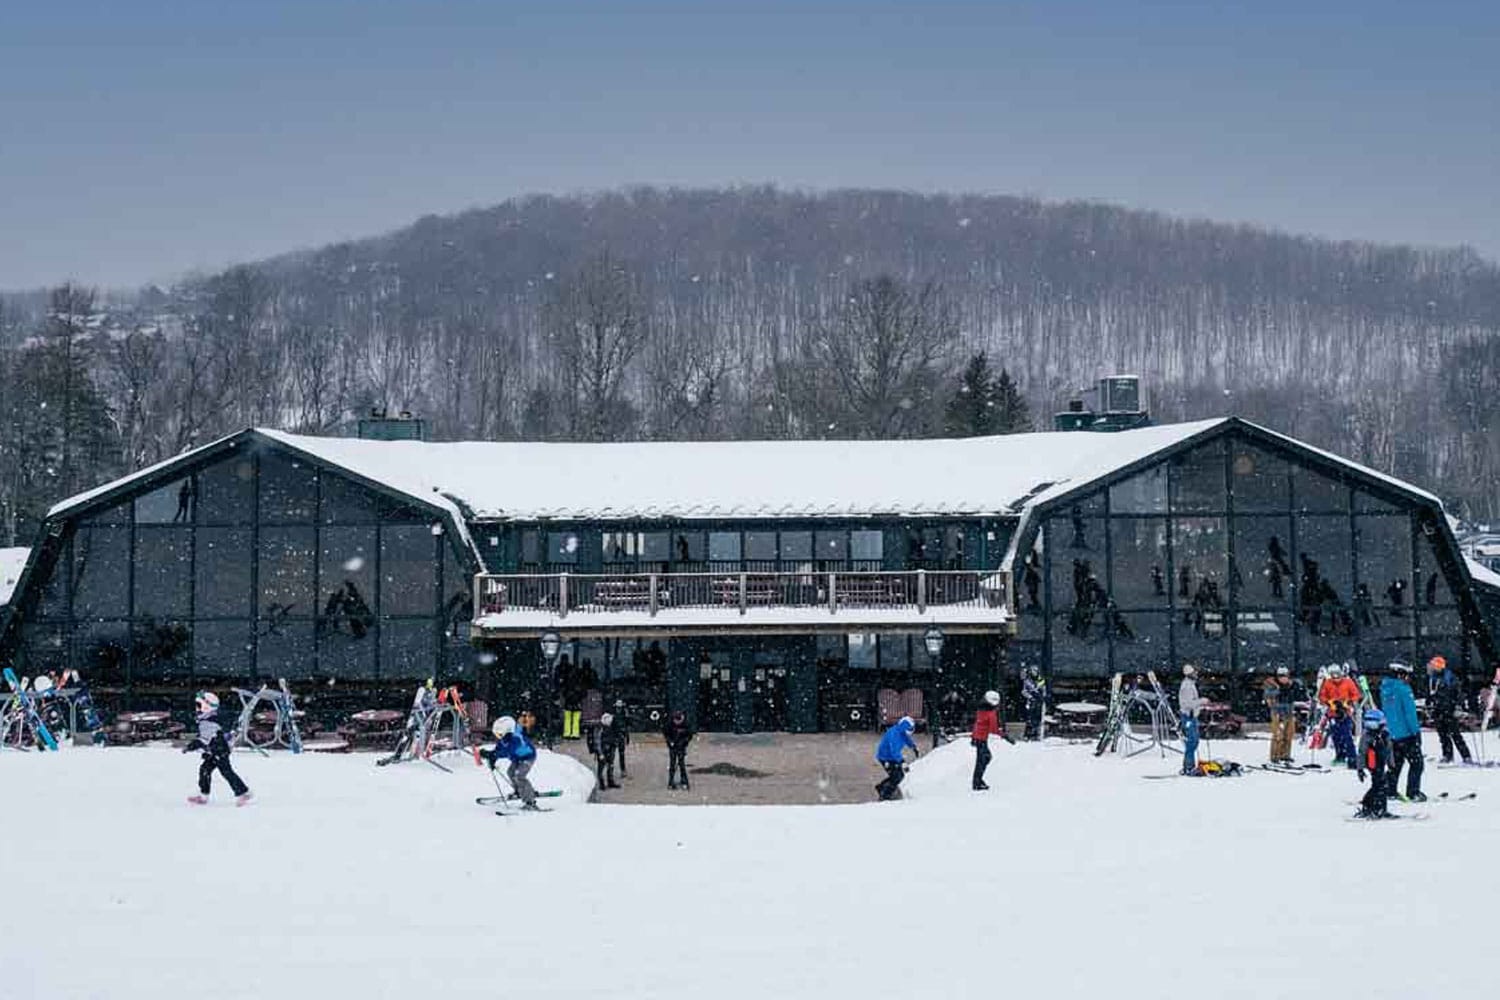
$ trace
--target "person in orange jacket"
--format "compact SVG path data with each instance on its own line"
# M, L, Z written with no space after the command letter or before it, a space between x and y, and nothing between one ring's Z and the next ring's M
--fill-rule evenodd
M993 756L988 744L990 735L997 735L1008 742L1015 743L1006 733L998 718L999 693L995 691L987 691L980 707L976 710L974 722L971 732L971 743L975 749L975 763L971 788L976 791L988 790L989 786L983 780L985 771Z
M1346 675L1341 665L1334 664L1329 666L1327 676L1319 688L1317 696L1329 719L1329 736L1335 748L1335 764L1344 763L1350 769L1358 769L1357 753L1354 744L1354 713L1361 703L1363 695L1357 683Z

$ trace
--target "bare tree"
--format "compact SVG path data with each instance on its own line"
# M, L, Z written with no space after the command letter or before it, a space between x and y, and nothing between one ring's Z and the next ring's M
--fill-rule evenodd
M570 433L577 438L596 442L619 436L617 422L626 406L621 393L631 364L647 340L648 331L634 280L623 264L605 253L595 257L556 290L545 318L551 349L570 378Z

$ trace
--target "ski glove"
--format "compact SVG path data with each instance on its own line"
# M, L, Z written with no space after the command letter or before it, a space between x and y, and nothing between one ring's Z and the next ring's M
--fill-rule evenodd
M1357 776L1360 783L1364 783L1366 779L1366 770L1362 768L1357 771Z

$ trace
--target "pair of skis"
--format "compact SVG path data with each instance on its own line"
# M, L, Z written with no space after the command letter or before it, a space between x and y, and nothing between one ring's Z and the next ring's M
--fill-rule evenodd
M499 776L495 769L491 768L490 773L499 794L495 796L480 796L475 798L476 804L487 806L503 806L494 810L496 816L510 816L519 811L503 808L507 802L519 800L521 796L512 788L508 793L501 784ZM541 798L557 797L562 794L561 790L545 790L536 792L536 797ZM548 812L553 810L540 806L535 806L533 811Z
M1111 679L1109 704L1103 729L1095 746L1094 756L1101 756L1107 751L1117 747L1120 733L1123 724L1125 707L1122 688L1123 674L1116 672Z
M30 727L36 739L40 741L44 748L56 751L59 747L56 739L40 716L33 698L23 685L12 668L6 667L3 671L4 678L11 688L18 705L24 725Z

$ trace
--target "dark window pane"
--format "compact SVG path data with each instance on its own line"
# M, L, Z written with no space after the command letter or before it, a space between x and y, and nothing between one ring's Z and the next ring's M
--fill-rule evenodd
M357 635L347 630L331 631L325 628L320 634L318 652L319 656L318 675L354 679L372 679L375 675L375 651L378 638L373 622L370 627Z
M290 617L311 618L315 613L316 596L313 590L314 576L314 533L312 528L267 528L260 531L258 616L263 620L273 623Z
M1415 635L1415 617L1410 607L1368 607L1356 605L1354 614L1363 653L1367 658L1373 651L1379 658L1373 661L1374 665L1382 666L1398 653L1404 656L1410 654L1410 645Z
M187 623L179 621L146 622L137 624L135 631L134 661L132 676L136 681L188 675L192 673L192 632Z
M1355 605L1406 606L1413 602L1408 584L1412 573L1411 548L1411 520L1404 516L1357 516L1355 522L1357 537L1358 584L1354 596Z
M51 566L40 594L37 612L40 618L61 618L67 615L68 574L73 560L73 543L71 539L60 548L56 558Z
M918 666L912 661L908 641L909 637L905 635L882 634L878 635L879 659L880 670L906 670Z
M254 466L248 455L230 458L197 473L197 515L199 523L232 524L249 524L254 518Z
M250 528L205 527L197 529L195 613L197 617L246 616L251 613L251 566L253 555L251 548L251 532Z
M451 545L444 545L444 562L442 588L443 597L443 617L446 632L450 638L467 641L468 634L466 626L473 619L473 580L462 567Z
M86 525L117 525L128 524L132 519L132 504L130 500L125 500L108 507L101 509L81 519L80 523Z
M1086 516L1099 516L1105 513L1105 492L1101 490L1072 500L1068 502L1067 507L1070 511L1075 507L1080 514Z
M1353 659L1355 652L1353 637L1341 632L1314 632L1303 626L1301 633L1301 663L1294 668L1295 673L1308 673L1316 671L1318 667L1332 663L1341 663Z
M81 671L84 678L92 684L119 684L125 681L127 660L131 638L128 622L117 620L113 621L96 621L80 624L74 635L73 661Z
M260 456L260 505L261 519L266 522L283 523L310 523L314 517L317 495L316 473L312 466L302 461L288 458L273 452L266 452Z
M1109 593L1121 608L1165 607L1168 602L1171 581L1167 577L1167 518L1117 518L1110 521L1113 566Z
M1086 553L1094 553L1097 555L1084 557L1099 559L1102 567L1104 548L1104 530L1106 522L1103 518L1085 517L1075 512L1067 512L1049 519L1050 544L1054 547L1054 561L1062 554L1077 556Z
M877 669L877 635L872 633L860 633L847 635L847 664L849 669Z
M1104 607L1109 595L1105 588L1105 567L1101 552L1098 557L1082 554L1060 557L1054 554L1052 562L1051 587L1051 601L1054 610L1077 607L1085 610Z
M1081 612L1075 608L1074 612L1052 616L1052 647L1054 672L1066 675L1104 675L1108 670L1108 653L1106 623L1103 614L1087 609Z
M1167 513L1167 468L1165 463L1161 463L1110 487L1110 508L1112 513Z
M251 626L248 621L200 621L194 623L193 632L195 674L199 676L238 679L245 679L251 675L253 650Z
M1240 610L1236 620L1236 640L1238 644L1238 668L1241 672L1272 673L1280 665L1293 666L1295 618L1289 610Z
M128 528L123 526L101 526L79 528L74 540L73 551L74 616L78 618L103 617L123 617L128 614L130 549Z
M262 621L257 646L257 676L268 678L304 679L313 676L313 661L314 623L307 621L285 621L274 623Z
M794 562L803 562L810 561L813 557L813 533L806 531L787 531L780 534L780 556L783 561Z
M1168 663L1170 619L1166 613L1142 612L1120 613L1111 614L1108 624L1114 646L1115 670L1125 672L1141 672L1152 669L1160 670ZM1169 678L1163 677L1163 683L1169 683Z
M1235 510L1277 512L1288 511L1290 503L1289 480L1290 470L1285 458L1247 444L1234 444L1231 460L1231 471Z
M1191 662L1213 672L1225 670L1229 665L1228 624L1228 608L1200 603L1179 609L1174 618L1174 639L1178 660L1182 662Z
M1286 516L1277 517L1242 515L1237 512L1233 520L1235 532L1234 539L1237 575L1235 579L1237 599L1242 606L1289 606L1294 597L1298 576L1294 569L1291 542L1291 519Z
M672 557L674 561L681 563L703 562L706 557L706 534L700 531L684 531L672 533Z
M372 524L382 519L382 515L390 512L397 506L378 493L335 474L324 472L319 476L322 493L320 518L325 523L339 523Z
M1353 595L1351 581L1351 551L1352 537L1349 519L1345 516L1300 516L1297 523L1298 539L1298 597L1300 606L1307 607L1316 604L1338 606L1350 604Z
M848 533L842 530L835 531L819 531L815 533L814 544L814 550L817 559L821 561L842 563L848 560Z
M550 532L546 534L548 549L547 557L550 564L566 566L577 563L580 544L579 536L574 532ZM421 526L395 529L396 531L413 532L424 530Z
M741 558L741 535L737 532L710 532L709 537L709 560L716 562L739 562Z
M1460 636L1463 631L1460 611L1456 608L1431 608L1423 607L1420 614L1420 636L1445 635ZM1444 655L1452 656L1457 654L1451 651Z
M966 564L967 539L965 530L961 527L946 527L942 533L942 564L944 568L951 570L958 570L964 568Z
M151 493L135 498L135 521L145 524L194 523L195 490L192 478L187 477L162 487Z
M318 609L323 631L361 637L374 631L375 569L376 528L372 527L339 527L324 527L320 534L319 575L320 596Z
M1216 441L1175 457L1172 461L1172 503L1174 512L1191 511L1221 511L1226 508L1227 500L1224 485L1224 442Z
M776 560L777 556L777 539L775 531L749 531L744 534L745 560L758 561Z
M601 534L602 561L608 565L635 564L639 549L638 542L639 537L638 533L623 531L608 531Z
M1421 588L1420 594L1413 594L1413 600L1420 600L1423 605L1445 605L1455 603L1445 575L1441 571L1434 547L1441 543L1440 537L1435 535L1431 537L1419 534L1420 540L1418 546L1418 582Z
M137 528L136 541L135 592L135 613L137 617L163 617L184 616L189 614L193 578L191 545L193 529L186 527L160 527L142 526Z
M1296 465L1293 472L1293 485L1297 509L1302 511L1327 513L1347 511L1350 500L1349 489L1341 482L1324 476L1306 467Z
M857 561L883 561L883 532L874 530L858 530L850 533L850 558Z
M643 560L656 563L665 563L671 558L671 537L669 533L663 532L646 532L642 537L641 551Z
M1209 611L1222 609L1229 599L1227 541L1224 517L1177 517L1173 523L1173 543L1175 600L1178 607Z
M34 676L41 673L58 671L67 666L67 661L64 629L61 625L43 624L26 624L21 629L22 660L18 667L18 672Z
M381 620L380 625L380 644L381 651L380 674L382 679L419 678L431 675L436 661L437 649L432 621L412 620Z
M436 609L437 551L431 525L387 526L381 528L381 613L401 615L433 615Z
M1372 494L1356 488L1353 493L1353 497L1356 511L1404 513L1405 509L1403 506L1391 503Z
M520 559L523 565L532 565L539 564L542 560L543 547L541 533L535 530L528 530L521 533Z

